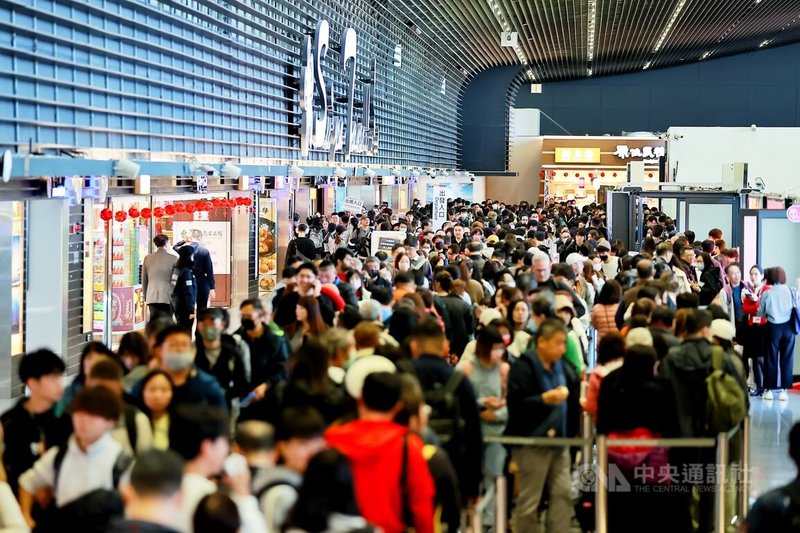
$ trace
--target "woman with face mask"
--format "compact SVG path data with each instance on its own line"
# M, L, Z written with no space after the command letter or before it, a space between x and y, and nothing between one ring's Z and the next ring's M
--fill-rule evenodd
M503 361L505 349L501 333L496 327L489 325L481 330L477 335L474 361L466 361L462 368L463 373L471 382L478 400L480 410L481 428L484 435L503 435L508 417L505 397L507 380L510 367L508 363ZM503 474L506 452L502 444L491 443L484 445L484 474L483 481L485 493L478 507L483 509L483 527L493 528L495 517L495 479Z
M173 290L172 297L172 303L173 309L177 323L185 329L191 331L194 325L197 291L196 279L193 272L194 262L194 249L189 246L185 246L178 249L179 258L174 267L173 266L172 281Z

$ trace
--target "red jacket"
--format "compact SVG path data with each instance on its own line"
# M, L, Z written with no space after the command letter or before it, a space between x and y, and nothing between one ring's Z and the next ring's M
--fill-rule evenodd
M325 435L327 442L348 457L353 473L356 497L362 516L370 523L380 527L387 533L402 533L408 528L403 524L400 480L402 465L403 437L409 429L391 421L369 421L357 420L343 425L330 428ZM408 503L414 519L414 526L417 533L433 533L435 487L429 469L422 453L423 443L416 435L408 435L407 485Z
M742 304L743 313L747 316L748 325L754 325L753 318L758 316L758 312L761 296L771 288L771 285L765 284L757 298L744 297ZM758 325L764 326L767 322L766 318L762 318Z

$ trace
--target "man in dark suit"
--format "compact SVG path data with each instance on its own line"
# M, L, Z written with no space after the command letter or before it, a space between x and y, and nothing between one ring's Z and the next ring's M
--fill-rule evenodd
M176 251L183 246L191 246L194 250L194 263L193 272L195 276L197 285L197 310L203 309L207 307L210 300L215 297L215 282L212 262L209 250L201 245L200 241L202 234L201 230L193 229L186 237L185 239L177 243L174 248Z

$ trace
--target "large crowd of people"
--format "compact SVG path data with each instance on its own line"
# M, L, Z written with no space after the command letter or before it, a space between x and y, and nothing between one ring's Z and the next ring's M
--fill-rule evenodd
M359 214L337 212L298 223L279 282L269 298L238 301L240 328L232 330L227 309L208 307L209 273L194 256L202 247L184 245L172 256L166 235L155 236L156 252L144 262L151 316L145 331L127 333L113 350L98 341L85 345L77 375L64 389L64 359L47 349L25 354L18 370L29 394L2 416L4 446L0 490L0 519L5 527L43 531L278 532L461 531L464 510L475 510L485 531L493 531L497 511L510 516L514 532L565 533L578 524L575 508L580 499L572 473L581 459L575 449L556 446L504 446L491 437L577 437L582 411L590 414L599 433L622 438L705 437L730 429L744 418L751 395L785 402L792 379L796 298L781 267L741 266L738 250L728 247L721 231L713 228L703 240L691 231L677 232L674 220L655 209L644 208L644 241L632 251L609 234L603 205L471 203L458 199L448 201L449 221L433 228L430 206L417 202L400 214L383 205ZM610 462L634 489L609 493L609 531L710 531L714 508L705 467L714 463L713 449L610 448ZM403 231L407 237L390 251L370 251L370 234L375 231ZM496 479L507 477L510 497L497 498Z

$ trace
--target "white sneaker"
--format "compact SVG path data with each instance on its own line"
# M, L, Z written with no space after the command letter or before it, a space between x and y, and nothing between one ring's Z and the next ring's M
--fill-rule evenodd
M778 399L780 400L778 401L788 401L789 398L786 390L782 390L779 395Z
M764 400L769 400L769 401L773 400L773 394L772 390L766 390L763 395L762 398Z

